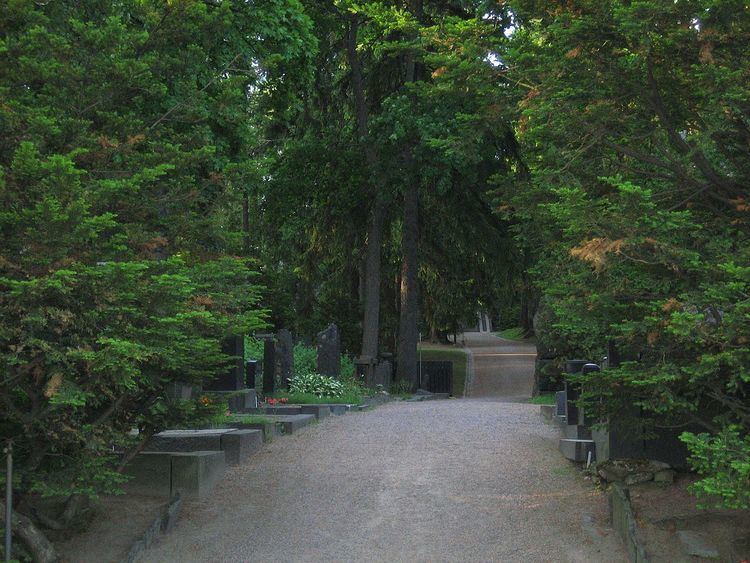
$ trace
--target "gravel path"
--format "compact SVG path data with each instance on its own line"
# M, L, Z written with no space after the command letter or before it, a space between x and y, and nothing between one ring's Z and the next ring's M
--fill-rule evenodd
M489 400L485 394L484 400L466 399L415 403L393 402L369 412L332 417L296 435L275 440L244 465L231 469L208 501L186 504L175 530L149 550L146 561L587 561L626 561L615 535L605 527L606 502L556 450L556 430L541 421L537 406Z
M486 333L466 333L464 336L466 344L473 356L474 370L473 378L470 384L468 396L474 398L487 398L495 400L510 402L526 401L530 398L533 388L533 375L536 350L534 344L528 342L505 340Z

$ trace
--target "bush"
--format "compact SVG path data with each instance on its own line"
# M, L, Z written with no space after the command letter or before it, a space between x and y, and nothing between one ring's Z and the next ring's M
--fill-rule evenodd
M345 389L342 383L333 378L315 373L302 374L297 375L289 381L289 391L292 393L311 394L320 397L339 397L343 395Z

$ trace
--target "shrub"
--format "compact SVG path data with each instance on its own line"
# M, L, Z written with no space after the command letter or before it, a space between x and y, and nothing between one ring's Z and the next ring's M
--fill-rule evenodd
M289 392L294 393L312 394L320 397L339 397L343 395L344 391L344 385L336 379L315 373L298 374L289 381Z

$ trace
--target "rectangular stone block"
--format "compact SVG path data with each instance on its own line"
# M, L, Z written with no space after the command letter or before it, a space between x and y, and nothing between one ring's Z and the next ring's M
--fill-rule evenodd
M159 452L141 452L125 467L125 474L132 478L125 486L126 492L137 495L169 497L171 490L171 454Z
M242 429L258 430L262 433L264 442L272 441L273 438L281 433L277 426L273 421L265 422L244 422L240 419L232 422L232 426Z
M566 404L567 400L565 391L559 391L555 393L556 405L556 416L565 416L566 412Z
M245 389L237 391L217 391L206 393L210 396L222 401L227 401L228 410L233 413L244 413L256 408L258 406L256 389Z
M317 419L321 419L330 416L331 410L328 406L316 405L300 405L300 414L310 414L314 415Z
M559 450L569 460L581 463L587 463L589 451L590 452L592 461L596 461L595 449L595 445L592 440L576 439L559 439Z
M301 406L293 405L287 406L267 406L255 411L259 414L286 415L292 415L303 414Z
M225 429L187 430L167 430L154 435L145 448L146 451L170 452L218 451L221 451L221 439L222 435L237 428Z
M592 438L591 429L587 427L580 425L570 425L566 424L563 429L564 438L570 439L574 439L591 440Z
M225 455L223 451L197 451L197 452L172 453L171 484L171 494L180 493L182 498L202 499L208 495L224 474L226 466Z
M241 429L226 433L221 436L221 448L225 455L225 460L228 465L235 465L240 463L259 450L263 442L263 434L260 430L248 429Z
M272 419L283 434L292 434L309 425L316 420L314 415L306 414L301 414L297 415L268 415L268 418Z

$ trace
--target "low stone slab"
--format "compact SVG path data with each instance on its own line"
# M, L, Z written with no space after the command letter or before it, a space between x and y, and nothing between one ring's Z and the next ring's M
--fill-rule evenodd
M179 493L184 498L204 499L222 477L226 468L225 453L221 451L198 451L196 452L182 452L172 454L171 463L171 494Z
M331 415L331 411L330 407L321 405L316 405L312 404L310 405L300 405L301 414L310 414L314 415L316 419L321 419L327 417Z
M259 449L263 441L263 434L260 430L252 429L239 429L234 428L227 428L196 430L169 430L157 434L150 440L145 449L151 452L163 452L167 453L180 452L221 451L225 452L225 462L230 465L238 464Z
M595 454L595 445L593 440L577 439L566 439L564 438L559 440L559 451L568 459L575 462L584 463L588 461L589 452L591 452L591 458L593 462L596 459Z
M259 414L280 415L294 415L303 414L300 405L284 405L282 406L266 406L258 409L252 412Z
M314 415L308 414L299 414L297 415L266 415L266 417L272 420L281 431L284 434L292 434L313 423L316 419Z
M221 448L225 455L225 460L228 465L235 465L240 463L259 450L263 443L263 431L254 429L241 429L226 433L221 436Z
M131 478L124 487L129 494L149 496L170 497L171 491L171 454L163 452L141 452L125 467L124 473Z
M154 435L145 447L145 451L172 452L215 451L221 451L221 438L223 434L237 429L235 428L227 428L225 429L185 430L167 430Z
M273 440L273 438L281 433L276 424L269 418L269 422L258 422L242 421L241 416L243 415L238 415L237 419L233 421L232 426L241 429L248 429L261 431L263 440L265 442L269 442ZM250 420L253 415L247 415Z
M182 498L204 498L221 478L226 468L225 455L223 451L197 451L193 452L141 452L126 466L125 473L132 477L125 487L128 493L170 498L179 492Z
M591 429L581 425L570 425L566 424L563 429L564 438L572 439L592 440Z

